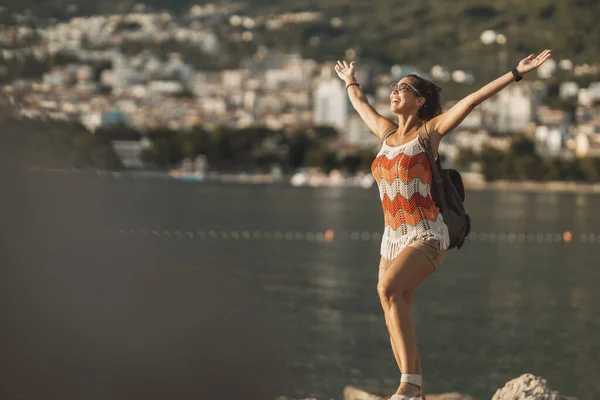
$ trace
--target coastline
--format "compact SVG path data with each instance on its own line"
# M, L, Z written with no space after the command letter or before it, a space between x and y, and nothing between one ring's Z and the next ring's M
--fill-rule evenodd
M189 182L194 184L211 183L254 184L271 184L295 186L290 183L292 176L275 177L269 174L244 174L210 173L200 179L181 179L166 171L138 171L134 170L120 171L91 171L68 169L28 168L29 172L36 173L45 173L69 175L87 175L91 176L116 179L130 177L144 179L155 179L178 180ZM591 183L571 181L513 181L509 180L485 181L481 179L471 179L468 174L463 174L464 189L471 190L513 191L530 192L548 192L594 194L600 194L600 182ZM322 184L317 186L303 185L297 187L329 188L334 187L359 187L361 186L338 184L334 185Z
M465 189L472 190L504 190L530 192L550 192L571 193L600 194L600 183L590 183L567 181L517 181L500 180L489 182L474 182L464 181Z

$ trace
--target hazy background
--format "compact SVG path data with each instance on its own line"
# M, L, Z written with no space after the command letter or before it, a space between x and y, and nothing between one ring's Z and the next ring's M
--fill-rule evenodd
M595 1L509 1L500 5L477 1L280 2L211 3L172 2L3 1L0 8L0 395L1 399L274 398L279 395L339 399L346 385L395 389L399 380L376 290L379 243L383 220L377 190L369 179L371 163L380 145L351 108L342 84L330 69L336 59L358 60L361 86L378 112L389 117L389 84L414 71L443 86L444 108L509 69L529 53L551 47L555 59L476 109L448 138L441 150L445 164L459 168L468 183L466 206L474 224L464 249L451 251L442 268L418 292L414 311L428 394L459 391L484 400L511 379L528 372L545 377L552 388L584 400L600 397L597 380L600 327L597 260L600 255L597 182L600 178L600 106L599 3ZM493 189L508 180L514 189ZM562 191L548 190L548 180Z

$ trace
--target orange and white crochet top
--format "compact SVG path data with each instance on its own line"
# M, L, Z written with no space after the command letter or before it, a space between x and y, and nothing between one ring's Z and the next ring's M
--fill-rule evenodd
M425 148L421 145L418 137L400 146L388 146L385 139L380 150L372 164L372 173L378 185L384 216L384 229L380 252L382 257L389 260L396 258L405 247L413 241L419 239L434 239L438 241L441 249L447 249L449 245L449 234L439 209L432 198L431 193L432 176L430 163Z

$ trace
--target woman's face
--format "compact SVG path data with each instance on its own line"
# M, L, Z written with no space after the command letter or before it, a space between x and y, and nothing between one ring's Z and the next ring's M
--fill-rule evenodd
M390 86L391 93L390 94L390 103L391 111L397 114L407 112L417 111L423 103L424 99L423 98L415 87L411 77L404 77L398 82Z

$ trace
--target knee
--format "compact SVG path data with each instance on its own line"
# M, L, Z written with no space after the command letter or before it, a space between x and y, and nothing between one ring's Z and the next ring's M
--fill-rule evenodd
M382 281L379 281L377 285L377 290L381 303L387 302L387 296L388 288L386 283Z
M406 288L399 282L394 283L384 280L377 285L377 291L381 302L383 306L388 306L394 303L399 302L412 303L414 296L414 290L410 290Z
M401 284L393 284L391 281L384 280L378 284L377 287L378 294L382 305L389 305L394 302L398 300L403 298L403 290Z

